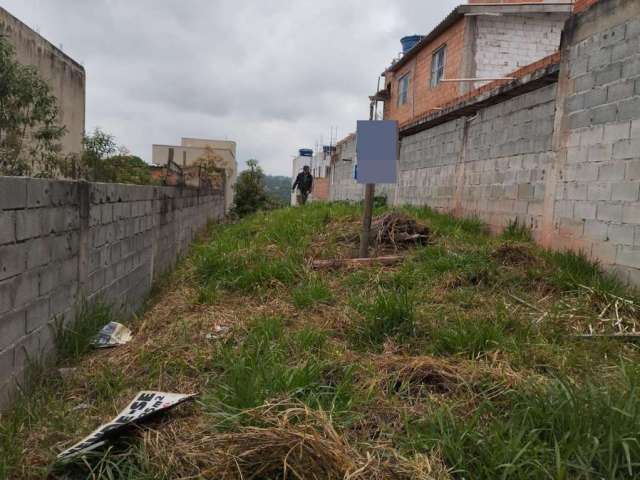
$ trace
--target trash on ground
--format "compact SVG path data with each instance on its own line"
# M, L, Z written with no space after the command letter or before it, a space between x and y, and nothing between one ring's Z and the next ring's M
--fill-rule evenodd
M67 380L73 377L77 372L77 368L59 368L57 371L59 375L62 380Z
M220 325L216 325L214 328L214 332L212 333L207 333L205 337L208 340L214 340L219 339L223 337L230 331L230 327L228 326Z
M109 438L115 437L125 429L146 419L160 412L165 411L193 398L196 394L180 394L151 391L144 391L138 393L133 401L110 422L101 426L96 430L79 442L58 455L58 461L63 461L88 452L105 444Z
M349 267L361 267L373 265L379 265L390 266L398 264L404 260L404 256L386 256L382 257L362 258L341 259L323 260L312 260L312 267L315 269L335 269Z
M94 339L91 344L95 348L110 348L128 343L132 338L131 331L125 326L117 322L110 322L101 329Z

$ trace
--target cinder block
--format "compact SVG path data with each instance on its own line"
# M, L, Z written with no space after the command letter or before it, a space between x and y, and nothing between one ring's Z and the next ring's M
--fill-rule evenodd
M25 209L16 211L16 240L21 241L27 239L41 236L43 234L42 229L42 221L41 212L36 209Z
M574 218L577 220L588 220L596 218L596 202L583 202L579 201L575 202L574 209Z
M0 211L0 245L10 243L16 241L15 234L15 212L11 211ZM1 183L0 186L1 189Z
M587 146L587 147L595 145L602 143L604 134L604 126L599 125L597 126L592 126L587 129L583 130L580 135L580 142L581 146Z
M47 324L50 319L50 305L49 298L44 298L37 301L28 307L26 313L26 332L28 334Z
M629 98L633 96L635 88L635 82L632 80L625 80L609 85L608 89L607 98L606 102L613 102Z
M6 210L11 209L25 208L27 204L27 179L20 177L0 177L0 209Z
M616 81L620 79L622 75L622 63L620 62L609 65L595 74L595 86L601 86L606 85Z
M587 91L591 89L595 86L595 76L593 72L586 73L588 74L580 76L575 79L575 88L576 92L583 92Z
M640 180L640 159L636 159L638 160L633 160L627 161L626 166L625 179L628 181L635 181Z
M599 181L608 181L615 182L624 180L625 174L625 166L624 162L619 162L604 164L599 167L599 171L598 178Z
M607 233L608 229L608 225L605 221L593 220L588 220L584 222L584 237L585 237L591 240L600 241L606 241L608 238Z
M633 224L640 225L640 203L636 202L635 203L627 204L623 206L623 223Z
M631 159L640 157L640 139L635 139L631 140L621 140L617 142L613 145L613 158L622 160L627 159Z
M615 244L626 245L633 245L635 232L635 228L634 225L624 224L610 224L608 230L608 236L610 241Z
M51 184L55 182L53 181L45 179L30 178L27 182L27 203L30 208L37 208L51 205L50 195L51 191Z
M27 251L26 255L27 259L27 269L32 269L49 263L51 256L49 244L49 239L46 237L29 240L25 243Z
M614 143L620 140L625 140L630 138L631 125L632 124L628 121L621 123L616 123L608 124L604 126L604 130L603 141L607 143Z
M640 119L640 97L635 97L628 100L623 101L618 104L618 111L619 109L618 118L619 121L634 120Z
M14 360L14 351L13 347L5 349L4 350L0 349L0 378L3 379L0 383L7 380L13 370ZM2 337L0 337L1 342Z
M618 115L618 105L614 104L609 104L595 108L591 111L592 115L592 124L601 124L615 122ZM620 120L626 120L621 116Z
M608 222L612 222L621 223L623 218L623 210L622 205L611 204L605 203L599 203L597 207L597 219Z
M612 144L602 143L601 144L595 145L588 148L588 161L596 163L606 163L611 161L613 148Z
M602 105L607 103L608 93L606 86L601 88L596 88L589 91L585 94L584 104L585 108L591 108Z
M618 246L610 242L604 241L598 241L592 245L591 252L592 257L598 260L601 264L605 265L610 265L614 264L616 260Z
M640 268L640 247L619 246L616 259L616 263L634 268Z
M37 271L30 271L24 273L21 275L12 279L13 285L13 304L14 308L20 308L29 304L38 298L39 288L39 275Z
M15 344L18 340L24 336L26 332L26 314L24 310L20 310L0 316L0 351L4 350ZM3 373L0 370L0 375Z
M636 182L621 182L617 183L614 183L612 189L612 201L637 201L639 198L640 187L640 183Z
M24 244L8 244L0 247L0 281L18 274L24 272L26 268L26 257Z
M587 127L591 126L592 122L592 112L588 109L569 114L569 127L573 130Z

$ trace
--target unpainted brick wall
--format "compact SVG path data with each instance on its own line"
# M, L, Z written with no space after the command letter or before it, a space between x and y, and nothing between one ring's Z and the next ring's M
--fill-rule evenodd
M220 192L163 187L104 184L0 176L0 406L6 405L16 386L22 382L29 362L35 362L54 351L54 326L57 321L72 322L80 299L100 300L111 305L118 314L127 315L139 309L155 278L173 266L179 255L185 252L197 233L210 221L220 219L224 214L224 194Z

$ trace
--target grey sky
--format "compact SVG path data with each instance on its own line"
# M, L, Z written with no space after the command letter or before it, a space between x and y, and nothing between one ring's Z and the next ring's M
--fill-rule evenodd
M368 95L375 91L377 76L400 50L399 37L409 34L428 32L462 0L322 0L269 1L215 0L0 0L1 5L84 65L87 72L87 130L99 126L116 135L118 142L150 162L152 143L170 144L179 142L180 137L224 138L238 142L238 159L242 168L247 158L257 158L268 173L290 175L291 159L299 147L312 147L323 137L327 143L331 126L337 126L339 138L354 130L356 120L368 118Z

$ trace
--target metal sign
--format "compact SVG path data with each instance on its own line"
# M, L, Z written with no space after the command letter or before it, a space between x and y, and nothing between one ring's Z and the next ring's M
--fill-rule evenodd
M389 184L396 183L397 177L398 143L398 123L394 121L358 121L356 146L357 152L357 182L361 184Z

